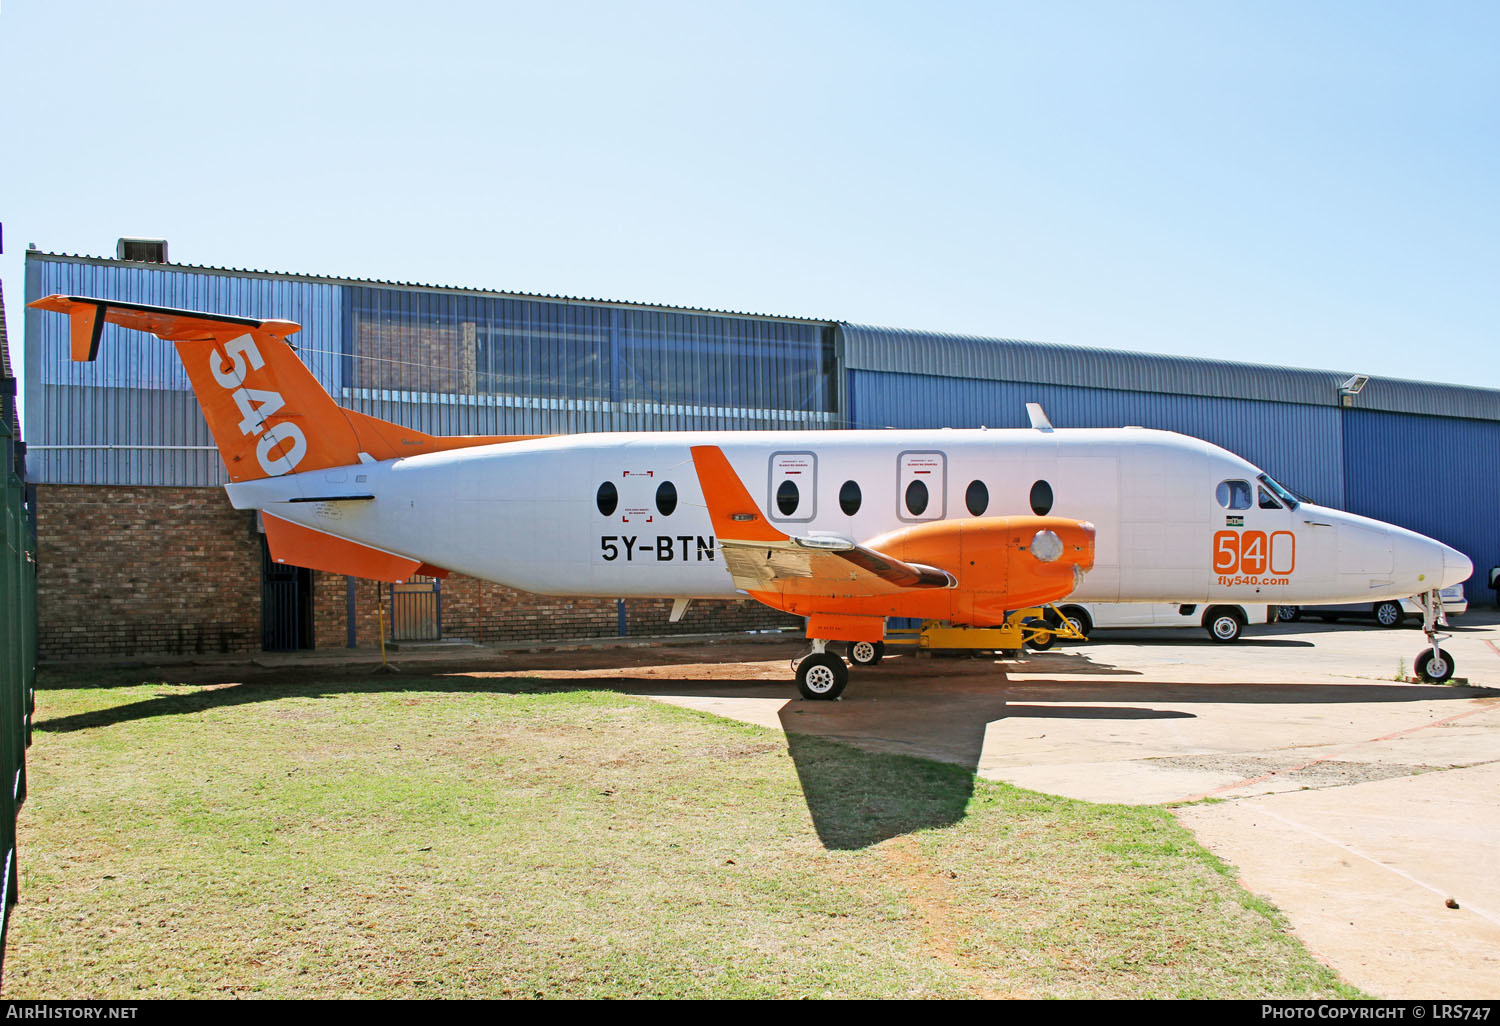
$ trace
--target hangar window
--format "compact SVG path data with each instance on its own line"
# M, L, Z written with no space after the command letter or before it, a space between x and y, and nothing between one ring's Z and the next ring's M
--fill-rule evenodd
M1030 489L1029 500L1033 513L1038 516L1046 516L1051 510L1054 503L1053 491L1049 483L1044 480L1037 480Z
M860 508L862 500L861 490L856 481L848 480L842 486L839 493L839 504L842 511L849 516L855 515Z
M1219 484L1216 491L1216 499L1222 508L1230 510L1242 510L1251 508L1251 490L1248 482L1241 480L1226 480Z
M1263 487L1258 487L1258 504L1260 509L1283 509L1282 505Z
M596 504L600 513L605 516L612 516L617 508L618 502L618 493L616 487L612 482L607 481L600 485L596 495Z
M788 479L781 482L776 493L776 504L782 516L790 517L796 512L799 502L799 491L796 483Z
M987 488L981 480L974 480L969 485L966 491L965 499L967 507L972 516L982 516L988 507L989 497Z
M929 494L926 486L921 480L912 480L905 491L905 501L907 509L911 516L920 516L927 508L929 501Z
M673 483L665 480L658 488L656 494L656 506L659 513L663 516L670 516L677 506L678 500L677 492Z

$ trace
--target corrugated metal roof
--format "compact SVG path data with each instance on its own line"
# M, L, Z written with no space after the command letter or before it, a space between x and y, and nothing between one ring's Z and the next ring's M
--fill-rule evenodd
M720 316L832 326L834 322L827 319L765 314L700 307L512 291L355 277L343 277L181 263L155 264L84 255L27 250L27 259L62 260L97 265L184 271L336 285L359 285L480 296L538 300L567 304L584 304L626 308L709 314Z
M1339 387L1358 371L1315 370L997 338L990 338L840 323L845 364L851 370L871 370L967 379L1032 382L1042 384L1331 406L1339 406ZM1356 408L1500 421L1500 390L1387 378L1372 377L1353 402Z

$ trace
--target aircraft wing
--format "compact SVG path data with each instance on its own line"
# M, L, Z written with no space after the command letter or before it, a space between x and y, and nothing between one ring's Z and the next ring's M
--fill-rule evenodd
M691 451L723 559L737 587L748 592L774 592L835 597L859 597L893 594L914 589L940 589L956 586L955 578L947 571L922 564L904 561L847 539L826 535L792 537L769 524L718 446L694 446Z

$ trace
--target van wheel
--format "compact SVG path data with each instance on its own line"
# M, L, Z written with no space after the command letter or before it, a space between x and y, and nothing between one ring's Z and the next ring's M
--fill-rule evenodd
M1237 641L1241 635L1242 625L1240 620L1234 613L1224 610L1218 610L1211 613L1206 619L1205 627L1213 640L1220 643L1229 643Z
M1084 635L1086 640L1093 626L1090 616L1084 609L1077 607L1064 607L1061 611L1064 617L1078 633Z
M1301 618L1301 611L1299 606L1293 605L1282 605L1277 607L1277 620L1280 622L1298 622Z
M1374 609L1375 618L1380 625L1387 628L1399 628L1402 624L1404 619L1402 610L1398 602L1387 601L1377 604Z

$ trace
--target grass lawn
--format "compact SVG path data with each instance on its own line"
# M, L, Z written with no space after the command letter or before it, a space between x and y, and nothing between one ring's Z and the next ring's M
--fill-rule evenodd
M978 780L963 768L762 729L606 691L559 688L533 680L434 675L362 676L323 671L217 679L194 667L180 683L141 683L122 671L43 674L20 831L21 900L12 913L4 982L6 998L267 997L430 997L1354 996L1292 937L1280 915L1239 888L1231 873L1160 809L1090 805Z

